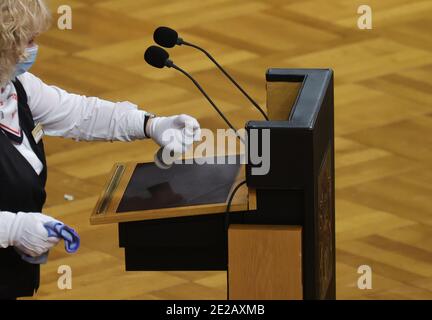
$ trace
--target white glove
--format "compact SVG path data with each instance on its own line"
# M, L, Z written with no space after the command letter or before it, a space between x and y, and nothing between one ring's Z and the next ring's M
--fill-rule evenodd
M8 212L0 212L0 247L5 248L9 246L13 246L21 252L33 257L38 257L47 252L61 240L56 237L48 237L48 232L44 226L45 223L53 221L58 222L58 221L48 216L38 213L26 213L20 212L16 214Z
M168 149L168 151L172 151L175 153L185 153L193 144L193 142L201 140L201 130L198 121L192 117L184 114L182 115L167 117L157 117L150 120L147 127L147 133L157 144Z

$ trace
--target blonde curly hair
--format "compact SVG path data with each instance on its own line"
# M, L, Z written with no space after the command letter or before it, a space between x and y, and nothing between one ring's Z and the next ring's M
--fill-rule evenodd
M25 50L31 40L37 35L45 31L49 28L51 20L51 14L44 0L0 0L0 85L4 85L13 78L16 65L20 60L25 58Z

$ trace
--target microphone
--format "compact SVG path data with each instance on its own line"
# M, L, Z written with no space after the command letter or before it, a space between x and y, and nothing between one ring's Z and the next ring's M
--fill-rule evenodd
M183 38L179 38L178 33L174 30L170 28L162 26L157 28L154 32L153 37L154 41L161 46L167 48L172 48L176 45L180 45L184 44Z
M165 67L169 67L170 68L174 66L173 62L169 58L169 53L165 50L157 46L150 46L145 52L144 56L144 60L150 65L156 68L160 68L161 69Z
M184 45L192 47L204 53L220 70L238 89L253 105L264 117L268 122L269 118L255 100L243 89L213 57L209 52L202 48L196 45L187 42L180 38L175 30L167 27L162 26L155 29L153 37L155 42L161 46L167 48L171 48L177 45Z

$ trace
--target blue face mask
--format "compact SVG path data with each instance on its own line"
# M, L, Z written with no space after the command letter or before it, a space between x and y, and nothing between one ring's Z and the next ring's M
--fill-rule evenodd
M38 52L38 48L40 48L36 45L33 46L28 48L26 48L26 59L20 62L16 65L15 77L16 77L28 71L33 65L35 63Z

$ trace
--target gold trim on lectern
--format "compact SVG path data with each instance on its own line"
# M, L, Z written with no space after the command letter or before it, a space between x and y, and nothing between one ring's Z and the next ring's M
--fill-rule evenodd
M96 214L102 214L106 212L107 208L108 205L112 197L113 193L117 187L122 176L125 170L125 165L121 164L119 164L115 166L114 173L111 178L107 188L106 189L100 201L97 206Z

